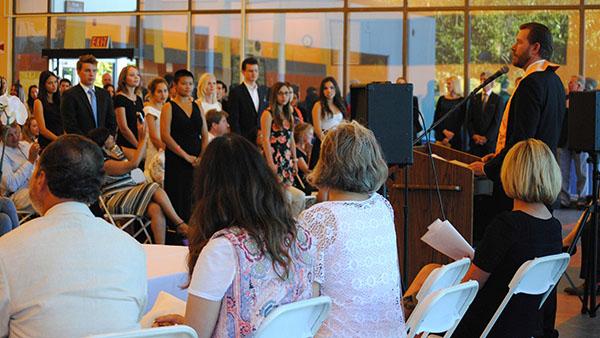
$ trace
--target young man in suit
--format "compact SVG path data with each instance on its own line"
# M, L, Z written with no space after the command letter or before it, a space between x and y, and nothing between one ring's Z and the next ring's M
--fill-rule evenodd
M548 62L553 53L552 36L547 26L533 22L521 25L515 43L512 47L512 64L525 70L525 74L516 87L506 106L502 119L495 152L487 155L482 160L469 164L476 176L486 176L493 181L493 207L488 211L490 219L502 212L512 210L514 201L505 194L500 178L500 170L507 152L519 141L534 138L542 141L556 154L565 108L566 95L562 82L555 72L559 65ZM556 295L555 289L542 308L543 316L543 337L558 337L558 333L554 328L556 309ZM536 337L542 335L541 331Z
M100 127L105 127L114 133L116 130L116 120L112 100L109 94L103 89L94 85L97 71L97 59L92 55L81 55L77 63L77 72L80 80L79 84L64 92L61 99L61 113L65 132L82 135L86 135L91 130Z
M254 57L249 57L244 60L242 64L242 72L244 80L241 84L231 89L228 102L229 123L231 127L231 131L242 135L252 143L257 145L257 139L260 114L268 107L266 88L258 86L257 81L259 74L259 69L258 62Z
M467 114L467 128L469 133L470 143L470 153L477 156L484 156L495 151L497 136L504 109L504 103L500 96L492 91L493 82L481 90L483 91L471 100ZM483 83L491 74L484 72L480 74L480 81Z

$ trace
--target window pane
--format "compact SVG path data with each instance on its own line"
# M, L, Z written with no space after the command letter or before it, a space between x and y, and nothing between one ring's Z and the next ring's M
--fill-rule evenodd
M335 77L340 85L343 83L342 75L343 59L342 47L343 43L343 15L339 13L293 13L289 14L254 14L248 15L248 39L245 53L259 57L261 68L259 82L270 86L278 81L287 81L300 86L300 93L304 93L308 86L318 87L322 78L329 75Z
M363 83L388 80L394 82L397 77L402 75L402 38L403 12L397 13L351 13L349 30L350 34L349 46L350 50L348 58L349 68L349 82L357 81ZM379 38L384 32L394 32L387 40Z
M349 3L349 7L397 7L405 5L403 0L349 0L348 3Z
M234 14L228 15L222 14L218 16L210 15L195 15L193 18L193 26L191 67L195 75L199 78L203 73L208 72L213 73L217 79L226 83L228 87L233 83L239 83L239 61L241 29L241 14Z
M241 4L240 0L192 0L192 7L194 10L201 9L211 9L215 10L226 9L241 9Z
M506 63L511 63L511 47L514 43L521 24L534 21L544 24L550 28L553 37L554 51L551 61L561 65L557 72L563 81L568 81L569 76L579 74L579 16L578 11L541 11L531 12L501 11L473 12L471 18L471 34L472 38L471 53L469 68L470 80L470 88L474 88L479 82L479 74L484 71L494 72L500 68ZM523 70L511 66L508 74L509 92L512 92L516 78L523 75ZM500 81L493 88L498 92L500 89Z
M439 96L444 94L443 85L446 78L450 76L457 76L462 81L464 77L464 14L457 12L437 12L435 13L415 13L409 15L408 30L408 54L407 81L414 84L414 95L419 98L419 104L427 126L431 125L436 102Z
M154 77L161 76L168 72L173 72L179 69L187 68L187 34L188 30L187 23L187 17L183 15L151 15L142 17L142 50L140 53L141 58L139 63L142 77L145 84L149 83Z
M432 7L455 6L464 6L465 4L465 0L441 0L443 1L435 0L408 0L408 6L411 7Z
M471 4L474 6L504 6L511 5L515 6L520 5L556 5L577 5L581 2L578 0L495 0L491 1L487 0L471 0Z
M48 11L48 0L19 0L15 2L15 13L19 14L26 13L44 13Z
M63 16L61 17L53 17L51 21L51 48L89 48L91 37L96 36L109 36L111 40L112 48L136 48L136 27L135 16Z
M137 7L137 0L121 0L117 1L95 0L76 1L62 0L51 0L51 6L52 12L65 13L95 12L112 12L135 11Z
M585 67L585 76L595 78L593 79L600 80L600 10L587 10L585 16L585 58L586 62Z
M248 7L253 9L260 8L340 8L344 6L344 0L248 0Z
M43 17L36 17L34 18L19 18L15 19L14 43L14 63L13 76L14 80L19 80L25 90L32 84L38 84L39 72L48 69L47 59L41 56L42 49L46 47L47 41L47 18Z
M140 0L140 9L149 11L170 10L187 10L189 4L188 0Z

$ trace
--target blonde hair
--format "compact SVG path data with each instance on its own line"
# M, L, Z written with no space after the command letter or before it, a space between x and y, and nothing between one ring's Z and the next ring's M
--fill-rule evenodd
M381 148L372 132L355 121L341 123L334 129L329 131L324 138L320 153L320 157L314 171L307 177L314 186L337 189L348 192L363 193L372 193L379 189L386 180L388 172L387 164L383 158Z
M455 93L458 95L462 95L462 89L461 82L459 78L455 76L451 76L446 79L446 82L451 81L454 92Z
M559 167L553 154L547 145L539 140L533 139L529 139L524 141L519 142L510 149L505 158L501 170L501 182L507 196L511 198L531 203L537 203L552 204L559 194L561 187L561 173Z
M211 97L206 99L205 95L205 91L208 85L209 80L214 78L216 82L216 77L211 73L205 73L199 78L197 90L197 95L199 100L202 101L213 103L217 102L217 95L216 91L212 93Z

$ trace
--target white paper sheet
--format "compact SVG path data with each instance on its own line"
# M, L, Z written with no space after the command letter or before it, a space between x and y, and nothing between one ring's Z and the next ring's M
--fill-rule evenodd
M455 260L458 260L464 257L470 257L472 260L474 256L474 250L468 243L452 225L449 221L441 221L437 219L428 227L428 231L420 239L438 251Z

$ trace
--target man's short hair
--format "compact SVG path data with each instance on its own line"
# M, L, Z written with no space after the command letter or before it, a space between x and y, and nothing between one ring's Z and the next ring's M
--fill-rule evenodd
M317 187L337 189L343 191L358 193L371 193L377 191L387 179L388 171L387 164L383 158L381 148L372 131L361 125L356 121L340 123L335 129L329 131L324 138L321 148L320 156L316 166L308 178L311 183Z
M228 118L229 114L223 110L211 109L207 111L206 116L206 121L209 131L212 126L213 122L215 124L221 123L220 122L223 117Z
M81 70L82 67L84 63L91 64L92 64L95 66L96 66L98 62L96 58L93 55L89 54L84 54L86 55L81 55L78 60L76 65L77 71Z
M585 80L585 91L592 91L596 89L598 85L598 83L596 79L590 77L586 77Z
M49 189L52 194L60 198L71 199L88 204L94 203L99 197L104 177L104 171L103 167L104 163L102 152L98 146L90 140L82 136L73 134L67 134L60 137L48 145L42 152L38 162L39 170L45 172L47 184Z
M245 71L247 65L258 65L258 61L256 58L252 57L247 57L249 58L244 59L242 63L242 71Z
M179 69L181 70L177 70L174 75L174 84L177 84L181 78L185 77L189 77L193 79L192 80L194 79L193 73L186 69Z
M553 203L560 192L561 186L561 171L553 154L549 148L544 142L534 139L529 139L517 143L510 149L505 158L501 170L501 182L506 194L510 198L532 203L543 203L549 205Z
M226 94L228 92L228 88L226 84L222 81L221 80L217 80L216 83L221 85L223 88Z
M540 57L547 60L551 59L553 52L553 40L552 35L548 27L540 23L534 22L523 24L519 27L521 30L528 29L529 31L527 39L530 44L540 43Z
M60 86L61 84L66 82L67 83L70 85L72 85L72 83L69 79L65 78L62 78L59 83Z

